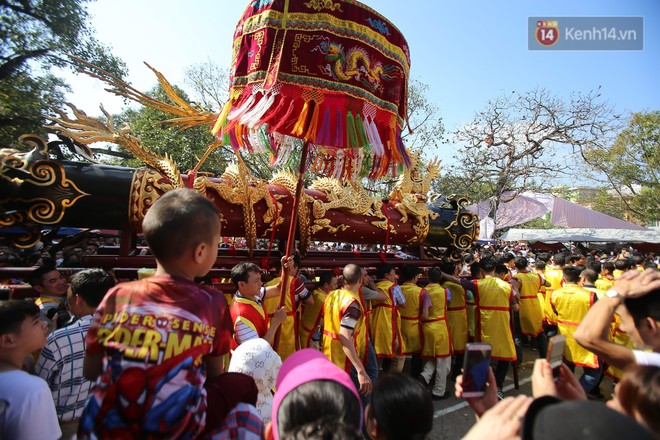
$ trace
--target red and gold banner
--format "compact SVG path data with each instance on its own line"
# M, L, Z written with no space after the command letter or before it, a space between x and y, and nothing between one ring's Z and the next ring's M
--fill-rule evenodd
M255 0L250 2L238 24L234 36L230 98L215 124L214 131L235 148L255 152L270 152L274 163L286 159L298 140L311 142L312 164L316 171L336 178L353 180L361 174L376 178L395 170L398 165L411 165L401 138L401 130L406 119L407 85L410 63L408 46L400 31L385 18L365 5L353 0L320 0L300 1L278 0Z

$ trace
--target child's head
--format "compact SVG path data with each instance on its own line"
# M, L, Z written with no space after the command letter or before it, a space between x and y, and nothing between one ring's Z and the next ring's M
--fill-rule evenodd
M191 262L195 270L195 276L204 276L212 267L217 257L217 249L220 233L219 211L209 199L190 189L177 189L166 193L156 201L146 214L142 224L143 233L152 253L159 262L170 264L178 262Z
M304 349L295 352L284 361L278 375L272 411L272 434L274 439L297 438L293 434L304 428L309 429L308 425L321 424L332 426L342 425L349 430L361 431L362 423L362 408L358 392L348 374L331 362L321 352L311 349Z
M660 412L660 367L648 365L635 365L626 369L625 373L621 381L615 388L614 398L608 402L608 406L631 417L656 434L660 435L660 421L657 416Z
M401 373L389 373L380 378L373 390L370 403L366 412L366 423L368 433L372 439L396 440L411 439L423 439L433 428L433 403L429 392L417 381L408 375Z
M10 351L15 353L19 356L23 356L40 349L45 345L47 334L47 323L40 319L39 307L33 301L15 300L0 303L0 353L3 354Z
M67 296L67 302L72 313L77 316L81 316L87 313L91 309L96 309L104 297L108 290L115 286L115 281L113 277L102 269L98 268L90 268L78 272L71 277L69 290Z

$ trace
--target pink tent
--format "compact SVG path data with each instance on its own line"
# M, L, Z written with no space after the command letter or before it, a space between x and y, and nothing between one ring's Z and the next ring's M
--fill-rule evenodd
M489 238L495 230L506 228L521 224L543 216L551 211L551 224L569 228L623 229L632 230L647 230L647 228L604 214L554 196L530 192L524 192L517 195L512 191L506 191L502 196L495 218L495 227L486 228L484 236L479 238ZM491 210L490 200L486 200L476 204L467 206L467 209L476 214L483 220L487 221Z

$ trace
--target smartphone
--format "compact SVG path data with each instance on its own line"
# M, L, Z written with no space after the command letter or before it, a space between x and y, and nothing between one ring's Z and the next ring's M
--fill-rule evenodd
M486 343L468 343L464 354L463 377L463 397L480 397L484 395L488 378L488 373L490 365L490 361L492 348L490 344Z
M560 375L560 369L562 362L566 339L564 335L557 335L550 338L548 348L547 356L547 360L550 364L553 370L553 376L555 381L557 381Z

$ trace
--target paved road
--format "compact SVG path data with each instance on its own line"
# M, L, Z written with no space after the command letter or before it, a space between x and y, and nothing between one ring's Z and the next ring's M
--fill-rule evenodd
M446 400L433 402L435 409L433 430L427 438L431 440L453 440L462 438L476 422L475 414L466 402L453 396L453 383L452 386L452 397ZM538 358L538 352L525 348L523 355L524 362L519 369L519 390L514 390L512 369L509 369L509 374L505 383L504 390L505 396L515 396L521 394L531 395L531 377L534 360ZM612 381L606 377L599 388L604 396L610 396L613 391ZM576 373L581 374L581 369L577 368Z

